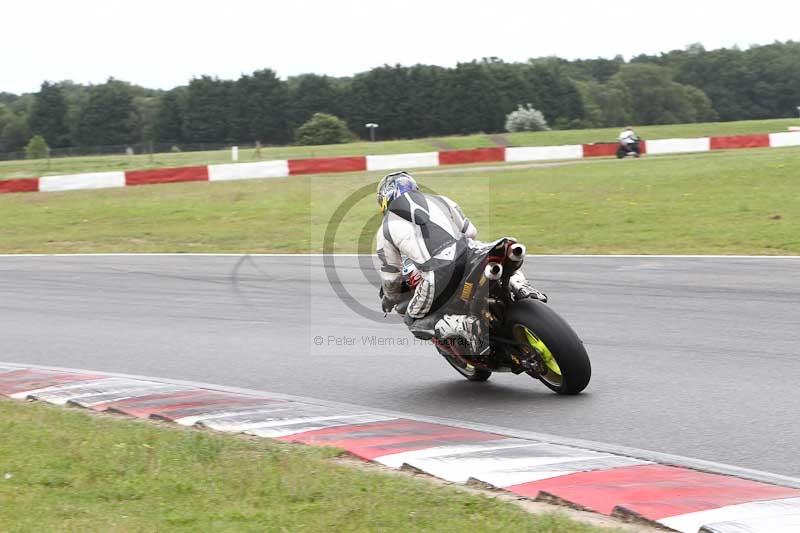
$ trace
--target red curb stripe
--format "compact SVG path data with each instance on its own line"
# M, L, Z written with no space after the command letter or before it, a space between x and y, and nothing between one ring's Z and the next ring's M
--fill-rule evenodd
M24 178L18 179L0 180L0 194L8 193L39 192L39 178Z
M126 171L125 175L126 186L132 186L153 184L200 181L208 181L208 166L193 166L191 167L163 168L157 169Z
M503 436L478 431L404 419L334 427L278 438L281 440L319 446L331 446L343 448L356 456L369 460L385 455L423 449L450 444L469 442L479 442L499 439Z
M490 148L483 148L460 150L439 151L439 161L440 165L446 165L465 164L485 162L501 162L505 161L505 147L494 147Z
M594 157L599 157L616 156L616 154L618 143L594 143L590 144L583 144L583 158ZM640 141L640 154L647 154L647 146L645 141Z
M724 149L759 148L770 147L770 141L768 133L763 135L750 135L732 136L710 137L710 146L711 150Z
M592 144L583 144L583 157L598 157L615 156L618 145L618 143L594 143Z
M314 158L304 159L288 160L289 171L289 175L318 174L326 173L347 172L366 171L367 167L366 156L350 157Z
M11 395L74 382L89 381L107 378L108 376L103 375L74 373L32 369L22 369L0 374L0 394L9 396Z
M278 401L265 398L247 397L241 397L233 395L224 395L216 398L202 399L196 402L192 405L187 404L176 408L172 408L151 414L150 417L165 420L172 421L191 416L196 416L206 414L212 411L220 411L245 407L253 408L264 407L274 405Z
M177 409L183 406L191 404L201 398L209 396L209 391L201 389L192 389L183 391L164 393L158 393L148 396L134 398L106 404L103 404L103 410L120 413L139 418L147 418L152 414L171 409Z
M633 513L649 520L653 520L747 502L800 496L800 490L761 483L733 477L707 473L676 467L654 464L577 473L555 478L506 487L510 491L524 496L536 498L540 493L547 493L569 502L610 516L615 510Z

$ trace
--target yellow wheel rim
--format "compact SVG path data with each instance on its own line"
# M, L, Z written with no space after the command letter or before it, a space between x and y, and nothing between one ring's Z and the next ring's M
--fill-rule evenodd
M548 369L551 372L561 377L562 375L560 368L552 353L542 340L539 338L527 328L523 328L529 345L537 351L541 356L542 361Z

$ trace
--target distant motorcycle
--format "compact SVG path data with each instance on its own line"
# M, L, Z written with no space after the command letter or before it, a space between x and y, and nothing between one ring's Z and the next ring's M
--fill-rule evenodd
M641 154L640 139L637 138L628 142L619 142L618 147L616 152L616 156L618 159L622 159L626 157L632 156L636 158L640 157Z
M591 375L591 367L588 355L581 340L565 320L544 303L544 295L515 300L508 279L522 265L526 252L526 247L509 238L503 238L491 243L478 243L469 250L467 271L447 309L451 314L466 314L479 317L489 335L490 348L480 355L472 355L461 339L432 339L437 350L457 372L470 381L485 381L495 372L526 373L559 394L578 394L588 385ZM406 259L403 270L404 290L407 298L395 307L396 312L404 314L419 276L413 264Z

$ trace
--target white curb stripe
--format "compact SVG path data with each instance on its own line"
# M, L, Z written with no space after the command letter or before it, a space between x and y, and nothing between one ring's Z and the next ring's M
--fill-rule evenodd
M403 452L381 456L374 458L375 461L393 468L400 468L402 465L407 464L411 461L444 456L454 456L460 454L467 454L476 452L526 446L530 446L532 442L528 440L512 438L507 438L491 441L486 441L476 444L464 444L458 445L440 446L407 452Z
M105 172L51 176L47 176L39 178L39 188L40 192L52 192L85 189L95 189L125 187L125 172L117 171L112 172Z
M782 132L780 133L773 133L769 135L770 147L781 147L800 146L800 132Z
M65 405L68 401L97 395L114 393L136 391L146 387L154 387L161 384L154 382L146 382L121 378L104 379L53 386L38 390L27 392L25 397L33 398L42 401L58 405Z
M506 149L505 162L540 161L570 159L583 159L583 145L563 145L561 146L514 147Z
M320 406L310 406L289 402L279 403L273 408L267 407L254 413L241 416L237 415L216 419L203 419L199 424L214 430L229 432L245 432L249 430L273 423L277 423L300 416L331 416L331 410Z
M250 419L255 415L272 412L282 405L286 405L287 402L270 400L275 406L270 405L258 407L250 406L243 406L239 408L235 408L227 407L216 412L213 411L199 415L193 415L172 420L180 425L189 426L197 425L209 427L212 422L216 420L223 422L233 420L246 420Z
M315 417L289 419L253 429L244 433L260 437L277 438L318 430L329 428L395 420L396 418L383 415L366 413L342 416Z
M648 464L645 461L545 443L533 443L533 444L505 449L481 451L465 454L407 460L406 464L417 469L452 482L465 482L471 478L486 482L499 487L503 487L521 483L565 475L576 472L610 468L638 464Z
M710 151L710 138L705 137L703 138L681 139L666 139L646 141L646 153L649 155L686 153Z
M800 529L800 514L764 517L752 520L724 522L705 525L700 531L700 533L797 533Z
M578 458L541 465L527 465L523 463L521 467L514 465L510 468L504 466L502 469L479 473L469 477L496 487L501 488L568 475L580 472L585 472L649 464L649 462L632 458L612 455L607 456Z
M134 387L88 396L82 396L67 400L67 403L71 403L86 408L92 408L103 404L144 397L157 394L164 394L191 390L191 388L166 384L152 385L149 384L141 387Z
M800 519L800 498L783 499L753 502L721 507L709 510L664 518L657 522L667 527L686 533L695 533L702 527L715 524L713 531L737 533L761 531L800 531L800 529L785 530L772 528L766 528L761 525L763 520L789 517ZM800 522L794 521L796 527Z
M75 388L83 387L95 381L106 381L113 378L104 378L102 379L70 381L66 383L35 389L30 389L14 393L8 396L13 399L23 400L38 394L56 390Z
M289 166L287 160L272 160L257 162L208 165L209 181L225 181L266 178L289 177Z
M417 168L435 167L439 166L439 156L438 152L426 152L424 153L390 154L391 155L370 155L366 156L367 171L384 170L405 170Z

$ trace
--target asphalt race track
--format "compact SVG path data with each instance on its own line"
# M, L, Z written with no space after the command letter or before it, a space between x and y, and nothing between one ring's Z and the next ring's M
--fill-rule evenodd
M593 379L584 395L561 398L528 377L496 373L487 384L463 381L427 344L415 343L397 317L384 320L377 310L376 290L359 267L359 261L370 267L370 259L337 255L335 272L342 282L332 287L320 256L10 256L0 257L0 361L79 368L193 380L332 400L431 416L446 417L676 454L800 477L800 415L800 359L800 258L529 257L524 269L551 298L550 305L566 318L583 338L593 363ZM369 306L372 314L362 315L360 305Z

